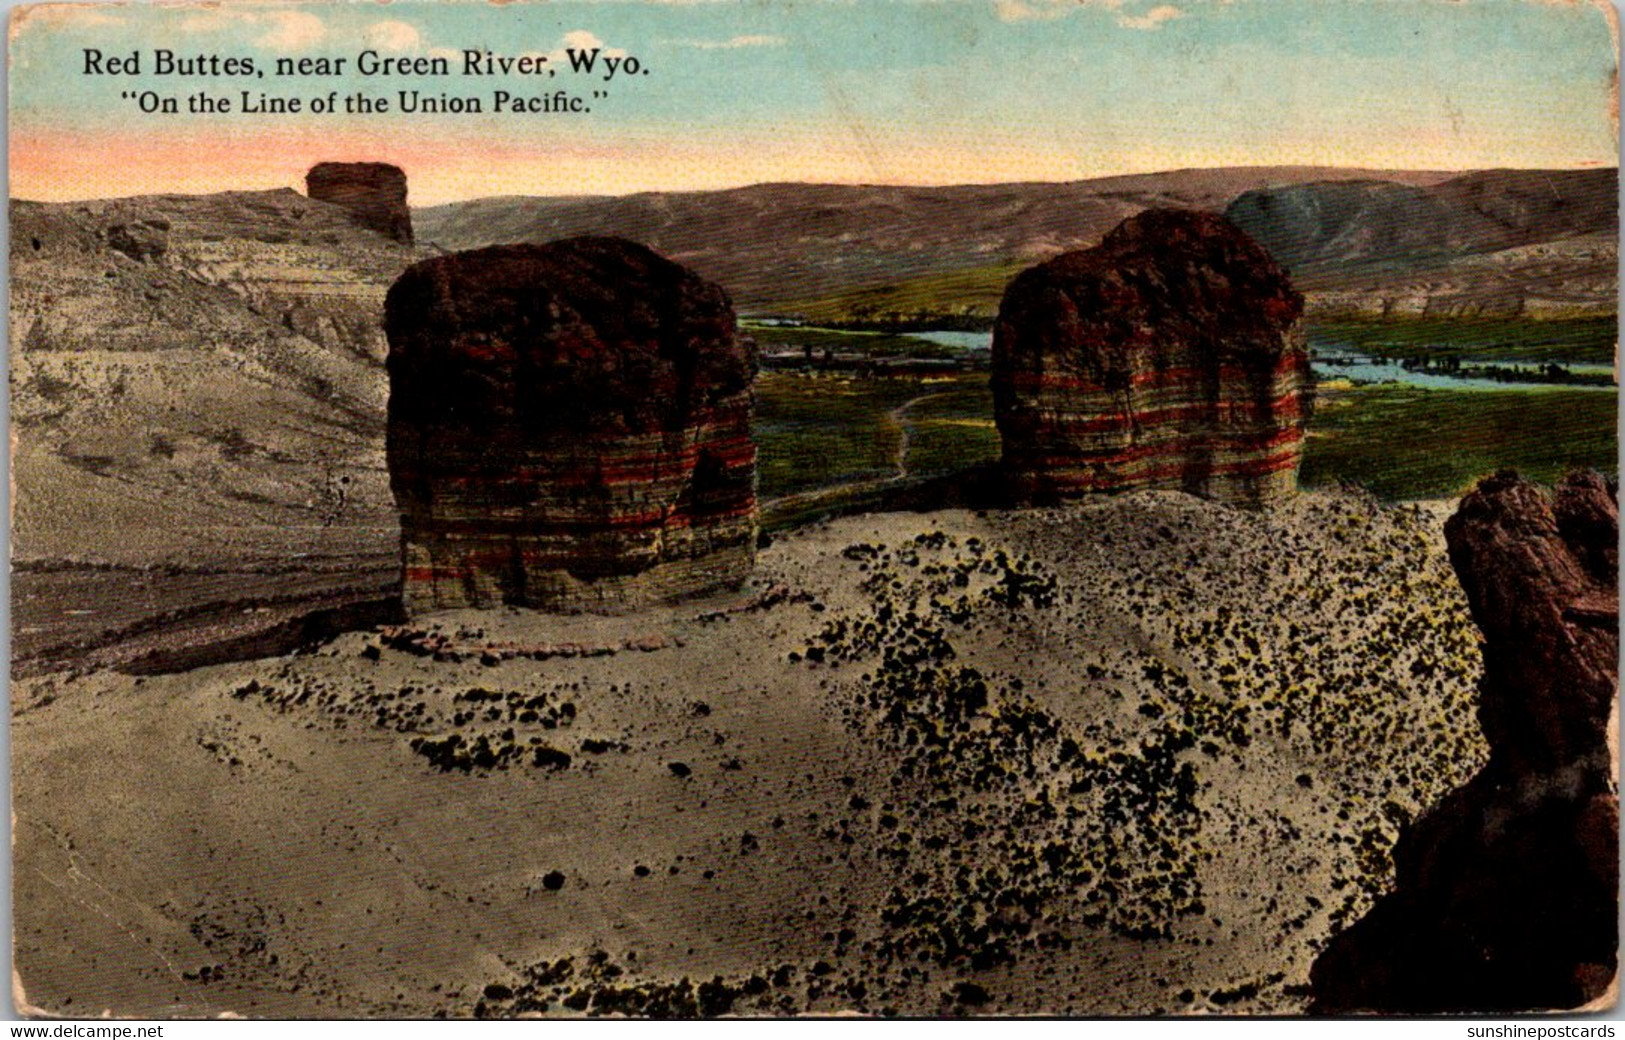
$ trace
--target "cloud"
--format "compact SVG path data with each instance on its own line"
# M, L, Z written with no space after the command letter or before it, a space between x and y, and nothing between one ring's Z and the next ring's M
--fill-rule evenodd
M95 27L121 25L125 22L122 17L106 12L104 5L47 3L29 7L18 7L16 17L18 29L27 23L57 27Z
M785 37L774 35L739 35L723 41L705 40L688 40L676 41L679 45L699 49L734 49L752 47L777 47L786 45L787 41Z
M1102 8L1115 11L1122 7L1124 0L993 0L995 13L999 20L1007 22L1044 21L1062 18L1087 7Z
M572 30L563 36L559 49L570 48L578 50L589 50L595 48L603 49L603 41L594 34L586 30Z
M368 45L380 51L405 52L417 50L423 44L423 37L417 28L409 23L397 20L388 20L372 24L365 30L364 39Z
M310 47L326 38L327 30L322 19L306 11L284 10L263 12L235 10L222 7L189 15L180 24L181 31L189 33L215 32L239 26L251 26L265 29L253 42L257 45L271 50L296 51Z
M619 58L628 55L624 49L607 47L595 34L586 30L573 30L564 34L559 45L545 55L549 61L568 67L567 49L589 52L596 48L601 56Z
M1150 31L1158 29L1162 23L1183 17L1183 11L1171 5L1161 5L1153 8L1141 16L1118 15L1118 24L1126 28Z
M1093 9L1114 12L1118 26L1125 28L1145 31L1156 30L1165 22L1184 17L1185 12L1170 4L1162 4L1137 15L1125 9L1131 0L993 0L994 11L999 20L1006 22L1048 21L1063 18L1082 10ZM1222 5L1231 0L1213 0Z
M179 27L181 31L191 33L212 32L223 28L231 21L233 16L222 10L217 9L191 14L182 20Z
M320 18L308 12L300 11L275 11L259 17L271 26L270 30L256 41L259 45L275 50L293 51L308 48L321 41L326 34L326 26Z

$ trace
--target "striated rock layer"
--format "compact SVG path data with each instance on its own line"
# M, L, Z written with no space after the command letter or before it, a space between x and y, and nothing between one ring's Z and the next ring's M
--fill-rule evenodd
M312 167L306 175L307 193L311 199L335 204L347 210L356 224L408 245L413 244L413 230L407 200L407 181L405 173L397 166L381 163L356 163L324 162Z
M1468 494L1446 527L1450 556L1485 642L1479 718L1492 752L1486 768L1407 830L1395 848L1396 888L1364 918L1333 940L1313 968L1314 1011L1331 1014L1365 1010L1413 1013L1464 1011L1505 1012L1576 1008L1603 995L1617 970L1618 800L1610 744L1618 665L1618 492L1595 474L1573 475L1553 492L1512 475L1499 473Z
M1191 211L1151 209L1123 222L1094 249L1068 253L1018 274L1004 294L994 335L992 383L1006 478L1016 499L1046 502L1092 492L1145 488L1179 489L1232 504L1259 507L1294 491L1312 382L1300 320L1302 300L1278 265L1251 239L1220 217Z
M391 481L402 520L404 597L409 611L516 604L558 611L617 611L742 582L753 566L757 529L753 411L754 347L740 336L726 292L636 243L588 236L547 244L497 247L431 259L410 268L388 292L386 311L391 389L387 444Z
M384 464L384 295L416 256L410 248L354 226L344 212L287 188L274 191L152 196L56 204L16 202L11 205L10 300L15 502L12 533L17 561L56 559L230 568L266 560L280 572L291 558L330 561L359 554L387 565L398 529ZM197 595L213 604L222 592L174 581L157 596ZM149 598L119 592L120 610ZM84 616L110 625L107 612Z

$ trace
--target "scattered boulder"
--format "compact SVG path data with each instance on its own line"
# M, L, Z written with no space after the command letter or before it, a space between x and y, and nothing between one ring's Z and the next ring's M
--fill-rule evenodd
M1618 490L1593 473L1572 476L1554 492L1509 474L1497 474L1468 495L1445 527L1450 556L1485 642L1479 718L1492 752L1487 766L1404 833L1395 849L1396 888L1362 919L1333 940L1311 971L1315 1012L1332 1015L1356 1011L1504 1013L1579 1007L1605 993L1617 969L1618 807L1610 746L1618 664Z
M1179 489L1232 504L1259 507L1294 491L1312 385L1301 319L1303 302L1278 264L1248 236L1216 214L1151 209L1121 223L1097 248L1067 253L1018 274L1005 291L994 336L992 386L1008 491L1018 500L1045 503L1086 493L1144 488Z
M149 220L138 220L110 225L106 231L106 241L109 248L119 252L139 262L155 261L162 258L168 251L168 235L171 224L166 220L154 218Z
M413 244L413 230L407 200L407 178L399 167L382 163L322 162L311 168L306 175L307 194L311 199L335 204L348 211L356 224L408 245Z
M385 301L391 385L386 452L403 531L403 593L409 612L512 604L562 612L614 612L741 583L753 567L757 530L753 412L754 344L738 335L732 303L722 289L638 244L618 238L582 237L541 245L502 246L428 259L406 271Z

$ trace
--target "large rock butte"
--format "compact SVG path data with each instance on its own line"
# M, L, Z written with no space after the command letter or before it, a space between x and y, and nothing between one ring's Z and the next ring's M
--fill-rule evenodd
M379 163L323 162L311 168L306 175L307 195L314 200L332 203L348 211L356 224L408 245L413 243L413 229L407 201L407 181L405 173L394 165Z
M1485 642L1479 720L1491 749L1486 768L1406 830L1395 848L1396 889L1329 945L1312 969L1315 1012L1498 1013L1577 1008L1605 994L1618 966L1618 805L1611 747L1618 666L1618 492L1595 474L1573 475L1555 491L1500 473L1470 492L1446 526L1450 556Z
M556 611L615 612L740 583L753 567L757 527L753 414L754 346L737 333L735 314L725 291L632 241L586 236L543 245L502 246L435 258L410 267L392 287L386 301L390 384L387 447L392 487L402 516L404 598L409 611L515 604Z
M1302 299L1268 253L1231 224L1214 214L1167 209L1146 211L1121 223L1094 249L1071 252L1020 273L1006 289L994 334L992 384L1006 480L1017 501L1049 502L1085 493L1143 488L1180 489L1235 505L1259 507L1294 491L1312 385L1301 323Z

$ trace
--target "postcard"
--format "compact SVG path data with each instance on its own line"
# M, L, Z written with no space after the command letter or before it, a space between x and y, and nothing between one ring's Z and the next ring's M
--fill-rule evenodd
M1608 4L1514 0L1015 0L1011 1L34 4L10 14L11 938L17 1013L45 1017L383 1019L1526 1014L1613 1006L1617 966L1618 20Z

